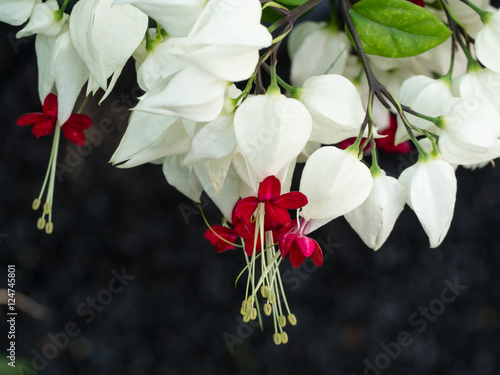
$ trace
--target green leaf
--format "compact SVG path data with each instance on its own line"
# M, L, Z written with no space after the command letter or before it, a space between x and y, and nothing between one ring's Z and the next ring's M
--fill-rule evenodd
M273 0L276 1L278 3L286 5L296 6L294 7L301 5L307 1L308 0Z
M437 17L427 10L404 0L362 0L354 5L350 11L350 14L366 53L394 58L414 56L431 49L444 42L449 36L451 32ZM348 36L352 43L352 36L347 32Z

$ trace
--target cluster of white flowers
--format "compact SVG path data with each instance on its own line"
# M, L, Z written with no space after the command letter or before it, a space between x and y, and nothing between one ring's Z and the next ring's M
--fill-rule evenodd
M40 98L43 103L50 94L57 94L57 103L38 117L27 117L19 125L37 122L36 136L50 134L45 124L69 129L76 101L85 83L87 96L103 89L102 101L109 95L129 58L135 59L138 85L145 92L131 113L128 128L111 161L122 169L148 163L161 164L167 182L197 203L205 191L232 226L210 229L207 235L220 252L234 247L238 236L251 245L246 253L252 293L246 295L241 314L255 320L256 289L263 288L262 295L272 304L279 295L286 302L277 266L288 253L293 266L299 266L307 256L321 266L321 248L306 235L342 215L367 245L376 251L385 243L406 203L413 209L428 236L431 247L438 247L445 237L453 217L457 185L455 175L456 165L477 168L500 156L500 12L491 13L488 0L475 0L468 5L456 0L446 2L448 10L429 8L444 21L452 13L462 32L475 37L475 45L454 36L446 42L418 56L395 59L369 55L372 73L391 93L392 112L375 99L376 95L359 59L353 55L350 41L334 19L329 23L306 22L294 27L287 41L291 60L291 86L276 75L276 50L293 25L275 38L261 22L262 5L260 0L78 0L68 16L55 0L3 0L0 4L0 20L18 26L28 21L17 37L36 34ZM397 144L412 140L419 153L418 162L401 173L398 179L387 175L377 164L376 148L386 137ZM296 163L305 163L298 193L289 193ZM283 314L280 307L264 309L283 327ZM257 252L263 252L261 279L254 277ZM363 158L363 149L371 143L371 169ZM276 328L275 343L289 340L282 328ZM266 89L261 81L266 69L272 82ZM394 113L399 114L397 129L388 126ZM355 137L350 147L339 148L338 144ZM68 138L81 136L78 130L64 132ZM289 209L299 209L293 222L289 216ZM149 19L157 22L157 27L148 29ZM277 3L263 2L282 11ZM463 50L450 54L460 44ZM243 82L242 91L234 84ZM296 322L289 310L289 320ZM411 1L423 6L423 1ZM51 158L54 165L57 152Z

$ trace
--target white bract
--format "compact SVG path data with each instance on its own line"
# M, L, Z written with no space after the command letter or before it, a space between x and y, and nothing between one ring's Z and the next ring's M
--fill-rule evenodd
M419 160L416 164L404 170L398 179L406 189L406 203L412 208L421 224L429 239L431 249L439 246L444 239L450 227L454 211L457 187L457 183L453 167L444 160L439 160L429 157L425 160Z
M442 117L444 121L438 143L440 151L444 159L451 163L458 164L474 164L486 162L500 156L500 115L496 108L490 101L474 97L460 99L456 98L448 99L443 105L443 110L444 114Z
M18 26L26 22L32 13L34 7L37 0L2 0L0 3L0 22L4 22L14 26Z
M351 211L363 203L368 196L372 188L373 182L370 171L352 152L331 146L321 148L310 156L303 170L299 190L308 198L308 203L300 212L301 217L310 222L307 230L311 232L330 221Z
M301 101L310 113L313 121L313 127L309 141L318 142L325 144L334 144L351 137L359 135L360 127L365 117L365 112L358 92L352 83L346 78L340 75L333 74L310 77L306 81L296 97Z
M488 68L500 74L500 11L497 11L490 16L483 28L476 36L475 45L476 54L479 61Z
M400 89L399 101L403 104L410 107L415 111L430 117L437 117L443 114L442 109L443 102L452 96L450 84L447 80L443 79L436 80L425 76L414 76L405 81ZM413 115L407 114L406 116L409 122L416 127L436 133L439 133L439 130L433 123ZM400 117L398 115L398 127L394 143L398 144L407 140L410 138Z
M69 18L68 14L64 13L61 19L57 20L55 12L59 11L59 6L56 0L50 0L43 3L37 3L34 8L28 23L23 29L16 34L16 38L20 38L41 33L51 36L59 34L63 25L64 25Z
M58 117L59 123L64 124L70 116L73 111L76 101L81 91L83 86L89 77L89 71L73 45L68 25L64 25L59 35L55 36L49 36L42 34L37 34L35 46L37 53L37 58L39 73L39 95L42 103L47 95L55 90L58 97Z
M70 30L73 42L78 52L90 71L90 75L87 93L96 92L99 88L103 88L109 94L116 82L125 64L142 40L146 32L148 21L147 15L131 5L112 5L114 0L80 0L75 5L71 13ZM112 80L108 87L107 79L112 76Z
M373 187L367 199L359 206L345 215L345 218L367 246L377 251L385 242L391 233L397 219L405 206L406 200L406 191L402 184L396 179L386 175L385 171L381 171L373 176Z
M291 83L297 86L301 86L308 77L332 73L341 74L344 70L349 52L347 36L335 29L325 23L310 22L302 23L293 29L290 35L289 42L289 52L291 59Z
M113 4L118 5L131 4L139 9L158 22L166 31L170 35L176 37L182 37L187 35L200 15L205 5L206 0L115 0Z
M269 176L273 175L278 177L283 183L290 163L297 157L304 147L311 133L312 123L311 117L304 105L297 100L286 97L278 92L269 93L248 98L237 108L234 120L234 128L238 147L247 164L249 180L253 189L257 193L257 184ZM247 179L242 176L243 181Z

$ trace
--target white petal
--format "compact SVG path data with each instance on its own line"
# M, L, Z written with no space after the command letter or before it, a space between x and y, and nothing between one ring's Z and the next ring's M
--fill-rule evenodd
M309 157L302 174L300 185L300 191L308 198L308 203L302 210L300 214L305 220L317 220L322 225L355 209L367 198L371 190L373 183L370 171L354 154L334 147L322 147ZM313 222L311 232L319 226Z
M228 83L194 66L189 66L170 77L159 82L160 83L142 97L135 110L148 112L161 115L170 116L180 116L195 121L212 121L221 113L224 103L224 94Z
M54 47L53 66L55 73L55 82L58 98L58 120L62 125L66 122L74 110L74 106L83 86L89 77L89 72L85 64L74 47L70 35L69 29L66 24L63 31L58 37Z
M415 212L424 230L429 238L431 249L439 246L444 239L450 226L454 211L456 195L457 185L456 179L453 167L445 161L441 160L429 160L424 162L419 162L403 171L399 179L405 188L407 193L407 203Z
M437 117L443 114L442 107L443 102L452 96L451 90L448 84L442 80L436 80L423 76L415 76L406 80L401 87L399 98L400 103L410 107L414 110L424 115L432 117ZM413 115L407 114L406 116L411 124L422 129L437 133L440 131L433 123ZM404 126L398 115L398 127L395 139L395 145L410 139Z
M124 136L117 149L111 159L112 164L126 162L118 166L122 168L130 168L169 155L186 153L189 148L190 141L185 132L182 120L176 118L154 115L142 112L133 112L130 118L128 127Z
M230 114L228 115L220 116L215 120L204 125L200 131L194 137L191 144L191 148L184 161L185 164L192 164L197 163L211 159L217 159L222 158L232 153L236 146L236 141L233 124L234 118L234 114Z
M377 250L384 244L391 232L397 219L405 206L406 200L406 192L404 187L397 179L388 176L383 172L379 175L374 176L373 181L373 187L368 197L361 205L345 215L346 219L353 228L368 247Z
M0 22L4 22L14 26L19 26L28 20L28 19L32 13L36 0L2 0L0 3Z
M304 147L311 132L312 122L310 115L304 106L298 101L280 94L272 93L247 98L237 109L234 120L234 125L237 143L240 151L248 164L255 181L252 181L252 187L256 188L256 183L263 181L266 177L277 174L283 169L287 169L290 162L295 159Z
M75 47L100 87L107 90L107 80L112 74L121 69L143 39L147 27L148 19L147 15L131 5L120 5L112 6L113 0L80 0L74 7L71 14L70 31Z
M188 34L205 6L206 0L115 0L113 4L117 5L130 4L136 7L158 22L166 31L170 35L176 37L182 37Z
M197 178L192 166L188 167L181 165L184 155L172 155L164 158L163 165L163 172L166 178L167 182L193 201L200 203L200 198L203 191L203 187Z
M65 13L61 21L55 21L54 12L59 10L59 6L56 0L49 0L43 3L38 3L33 7L33 12L27 25L15 35L18 38L26 37L34 34L43 33L46 35L57 35L60 31L62 25L66 22L69 16Z
M341 74L345 67L349 51L347 38L344 33L332 30L327 26L318 28L308 27L308 30L303 30L303 32L310 32L310 35L305 36L300 46L296 49L291 62L291 83L300 87L309 77L314 76L331 73ZM299 38L304 37L300 34Z
M55 71L53 61L54 48L57 38L56 36L47 36L39 33L36 37L35 46L38 69L38 87L41 103L43 103L47 95L52 92L55 81Z
M235 205L239 198L239 179L235 171L232 167L227 171L225 180L223 186L220 190L214 188L209 172L207 173L206 165L198 164L194 166L195 173L207 194L214 202L226 218L231 221L232 212Z
M332 144L337 143L350 137L354 137L359 134L360 128L365 116L365 112L358 92L354 85L346 78L337 74L328 74L309 78L304 84L299 99L305 106L312 116L313 124L310 141L326 144Z
M500 12L496 11L491 17L488 22L478 34L475 41L475 49L478 60L486 67L500 74L500 47L499 43L500 37Z

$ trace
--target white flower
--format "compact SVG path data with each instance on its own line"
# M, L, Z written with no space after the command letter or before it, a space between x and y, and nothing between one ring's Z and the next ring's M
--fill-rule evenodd
M310 221L308 228L309 233L330 221L351 211L364 202L372 189L373 181L370 171L353 153L333 147L322 147L310 156L303 170L299 190L308 198L308 204L299 212L306 222Z
M16 26L22 25L29 18L32 13L34 7L37 0L2 0L0 3L0 22L4 22Z
M486 22L482 30L477 34L475 42L476 55L479 61L488 68L500 74L500 11L493 13Z
M97 91L101 86L109 95L125 64L142 40L147 29L148 19L147 15L131 5L120 5L112 6L114 0L80 0L75 5L71 12L70 31L74 45L90 71L89 83L86 94ZM113 75L109 88L106 80Z
M425 76L415 76L406 80L401 87L399 99L400 103L410 107L415 111L430 117L437 117L443 114L442 109L443 102L447 99L452 97L450 85L446 80L442 79L435 80ZM406 117L411 124L419 128L439 134L439 130L433 123L413 115L407 114ZM401 119L398 117L398 127L395 138L395 145L407 140L410 138Z
M19 38L41 33L49 36L53 36L59 34L63 25L64 25L69 18L68 14L64 13L61 19L57 20L55 13L60 9L56 0L49 0L43 3L39 2L34 6L33 12L26 26L15 35Z
M139 9L158 22L166 31L170 35L176 37L182 37L187 35L193 26L205 6L206 0L115 0L113 4L118 5L131 4Z
M277 92L268 92L268 94L249 97L237 108L234 120L234 128L238 147L246 162L251 187L257 192L257 183L272 175L276 176L283 182L291 162L297 157L304 147L311 133L312 123L311 117L304 105L297 100L285 97Z
M442 117L444 121L438 143L441 154L446 161L456 164L476 164L485 162L491 160L500 156L500 115L496 108L490 101L473 97L467 98L452 98L446 101L443 105L443 110L444 114Z
M349 213L345 214L345 218L367 246L377 251L385 242L392 231L397 219L404 208L406 201L406 191L402 184L396 179L385 174L384 170L373 176L373 187L367 199L359 206Z
M337 74L330 74L312 77L306 80L297 97L304 105L310 113L313 121L313 127L309 141L318 142L325 144L332 144L337 143L351 137L355 137L359 134L361 125L365 117L365 112L362 105L361 99L354 85L346 78Z
M325 23L308 22L304 22L293 29L289 38L289 52L291 59L291 83L297 86L301 86L308 77L331 73L341 74L345 67L349 51L349 43L344 33L339 32Z
M463 98L475 97L481 100L489 101L494 104L497 110L500 111L500 74L488 69L477 68L469 71L467 73L453 79L452 84L452 91L455 96Z
M399 180L406 189L406 202L414 211L429 239L431 249L439 246L444 239L450 226L454 211L457 187L457 183L453 167L444 160L433 159L430 157L426 160L419 160L416 164L403 171L399 178Z

